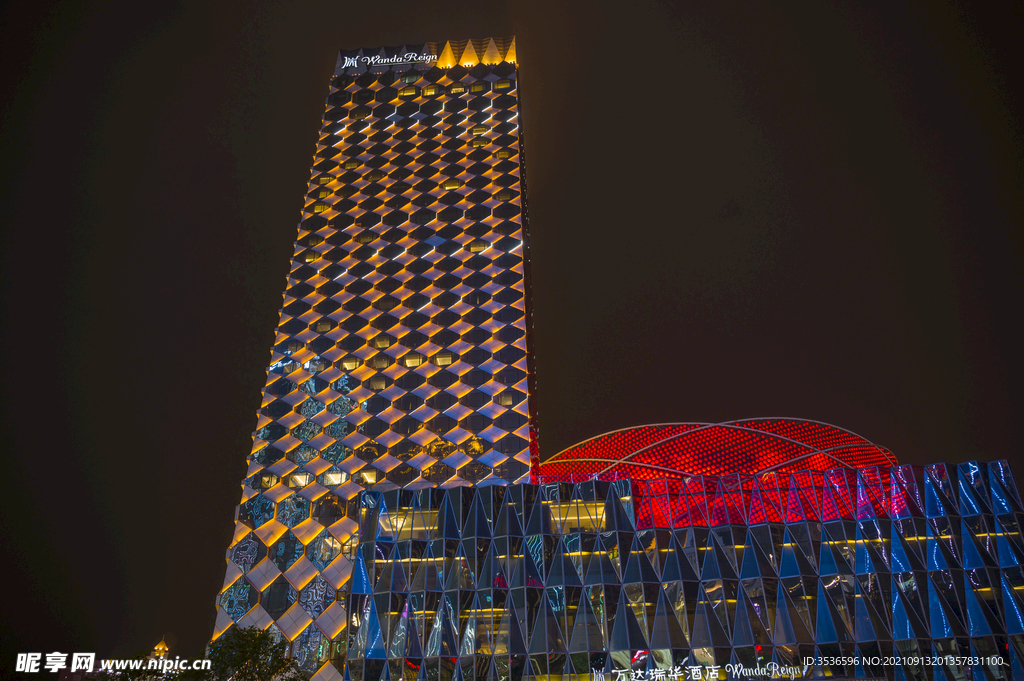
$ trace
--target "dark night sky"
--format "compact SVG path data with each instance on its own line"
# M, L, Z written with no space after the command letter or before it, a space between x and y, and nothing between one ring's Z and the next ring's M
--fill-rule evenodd
M0 129L0 213L5 334L0 431L4 457L2 675L12 670L14 651L132 654L171 632L176 655L196 656L210 633L231 525L305 185L337 48L512 34L518 36L529 185L542 452L547 455L606 430L654 422L792 415L835 423L888 447L905 463L1007 458L1023 473L1016 419L1021 412L1024 221L1020 3L875 3L598 3L575 0L487 6L480 3L150 3L124 2L8 3L0 12L3 123Z

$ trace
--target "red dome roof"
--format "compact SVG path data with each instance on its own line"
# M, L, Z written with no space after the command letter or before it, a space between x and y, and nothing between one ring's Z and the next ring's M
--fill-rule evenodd
M656 424L629 428L604 434L570 447L540 464L539 474L542 480L581 480L596 477L607 479L635 479L678 478L693 475L722 476L735 473L751 475L768 471L785 472L896 465L896 459L889 451L855 434L832 425L807 420L787 418L761 418L715 424L701 423Z

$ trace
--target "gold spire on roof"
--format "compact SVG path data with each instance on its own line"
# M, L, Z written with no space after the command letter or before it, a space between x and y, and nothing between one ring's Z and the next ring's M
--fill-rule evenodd
M487 44L482 60L483 63L490 65L499 64L502 60L496 44L493 38L489 38Z
M450 40L445 45L441 53L438 58L436 65L441 68L450 68L456 65L457 63Z
M156 658L164 658L169 650L169 649L165 642L165 637L162 637L160 642L153 648L152 655Z

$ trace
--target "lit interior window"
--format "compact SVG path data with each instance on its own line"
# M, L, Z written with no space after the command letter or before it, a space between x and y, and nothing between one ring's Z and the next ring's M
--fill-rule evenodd
M322 188L317 191L316 196L317 199L321 199L326 198L331 195L331 190L324 188Z
M385 349L390 347L394 343L394 339L387 335L379 335L372 340L372 345L377 349Z
M486 133L490 129L484 125L476 125L471 130L471 135L481 135Z
M402 358L401 361L402 365L408 368L414 368L422 365L426 359L421 353L409 353Z
M329 204L318 202L313 205L314 213L320 213L324 212L330 208Z
M510 189L505 189L498 192L495 197L499 201L510 201L513 197L513 193Z
M341 365L345 370L350 371L358 368L361 364L360 358L353 356L349 356L341 359Z
M438 85L431 85L424 88L422 92L423 95L431 97L440 95L444 93L444 88Z
M386 379L382 376L375 376L370 379L370 388L375 391L381 391L387 389L387 384Z
M488 91L490 85L485 81L480 81L473 83L470 87L470 93L479 93Z
M321 319L316 322L314 326L314 330L318 333L326 333L330 331L334 327L331 321L327 319Z
M463 186L464 182L462 180L455 178L451 178L442 183L441 187L445 190L452 190L457 189Z
M503 79L495 82L494 87L495 90L506 90L512 88L514 82L510 79Z
M359 167L361 163L357 160L348 160L343 164L343 168L347 170L351 170Z
M510 149L501 149L496 154L497 158L502 159L507 159L513 155Z
M413 83L420 79L420 75L417 73L406 73L401 78L402 83Z
M474 239L469 245L469 251L474 253L478 253L483 251L487 249L491 244L485 240L481 239Z
M319 258L319 254L315 251L306 251L303 256L303 260L307 263L311 263L315 261Z
M467 92L467 88L464 84L456 83L449 86L448 90L448 94L455 95L463 94Z
M418 88L414 86L408 86L399 90L399 97L416 97L418 94Z
M486 146L488 144L488 140L483 137L475 137L470 141L471 147L477 148Z
M447 351L443 351L436 354L432 359L432 363L438 366L449 366L455 361L454 353Z
M317 184L322 185L328 184L334 180L333 176L327 175L321 175L315 179Z

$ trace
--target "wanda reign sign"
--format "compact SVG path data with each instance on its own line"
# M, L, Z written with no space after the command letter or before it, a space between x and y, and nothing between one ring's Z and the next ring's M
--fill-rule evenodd
M342 65L342 69L355 68L362 66L367 67L421 63L428 63L437 60L437 56L430 54L421 54L412 52L392 57L385 57L378 55L372 56L350 57L343 57L344 61Z

